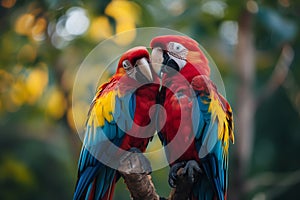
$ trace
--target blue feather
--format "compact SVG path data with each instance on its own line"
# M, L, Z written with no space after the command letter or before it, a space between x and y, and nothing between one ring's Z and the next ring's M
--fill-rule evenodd
M104 126L96 126L97 119L90 118L87 125L78 165L78 179L77 181L73 199L76 200L86 198L93 192L96 192L93 194L95 199L102 199L109 191L117 174L115 169L113 169L105 165L109 163L115 165L118 160L115 156L116 150L121 146L126 132L132 127L134 115L136 107L136 100L135 95L129 94L122 97L112 95L115 97L114 113L110 113L114 118L109 122L104 118ZM95 113L100 116L90 115L88 117L103 117L101 113ZM102 163L99 161L106 161Z
M214 191L212 187L211 188L211 184L207 178L206 175L201 175L203 176L200 176L197 182L193 188L193 196L197 198L195 199L202 200L210 200L214 199Z
M97 174L102 165L99 161L95 166L93 166L85 168L83 172L81 173L76 185L76 188L73 199L76 200L80 199L81 195L85 192L86 188L88 188L89 184L90 184Z
M222 183L221 177L220 175L224 173L221 168L219 168L217 167L221 165L220 164L218 160L215 155L216 154L210 154L205 157L206 158L201 159L201 161L204 171L213 187L214 189L216 195L217 193L218 200L223 200L224 198L224 186Z
M197 109L194 109L193 116L198 114L199 118L198 128L195 134L195 142L196 148L198 152L202 167L204 171L204 174L199 180L193 189L193 194L197 199L201 200L205 199L210 200L215 198L216 196L218 200L224 200L224 193L227 187L227 160L222 159L227 159L224 155L222 144L222 142L218 137L218 123L219 123L217 118L212 122L212 113L209 112L209 108L211 100L210 95L205 95L198 93L197 97L197 101L200 111L201 112L197 113Z
M130 110L129 108L130 115L133 120L134 116L134 115L136 107L136 100L135 95L131 95L130 99L131 105Z

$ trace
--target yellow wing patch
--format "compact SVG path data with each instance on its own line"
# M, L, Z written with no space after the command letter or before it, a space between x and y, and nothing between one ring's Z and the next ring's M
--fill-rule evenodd
M229 140L231 140L231 142L234 142L233 125L231 108L229 107L227 112L225 111L224 110L219 99L213 91L210 93L211 99L211 103L210 103L208 111L213 114L212 115L212 119L210 120L214 121L217 120L218 122L218 139L222 141L223 143L223 149L225 154L227 155L228 153L229 144Z
M98 127L99 126L104 126L106 119L109 123L110 122L113 120L113 114L115 110L115 98L117 94L117 91L113 90L112 90L102 94L95 99L92 105L89 118L87 124L90 126Z

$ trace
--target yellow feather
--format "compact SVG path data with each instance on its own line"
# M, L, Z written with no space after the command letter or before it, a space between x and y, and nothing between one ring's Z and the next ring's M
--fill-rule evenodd
M226 156L228 153L229 143L229 139L231 139L231 141L234 141L233 130L230 130L229 125L230 122L229 122L227 114L223 109L220 103L218 98L216 97L214 92L212 90L211 95L211 102L208 110L212 115L212 121L218 120L218 139L222 141L223 145L223 150Z
M95 118L94 126L96 127L101 126L105 125L104 124L103 111L103 107L100 101L98 100L97 100L94 106L93 114L93 118Z
M87 124L90 126L99 127L104 126L106 119L109 123L110 122L113 120L113 115L115 107L115 101L116 91L112 90L104 94L94 101L94 102Z

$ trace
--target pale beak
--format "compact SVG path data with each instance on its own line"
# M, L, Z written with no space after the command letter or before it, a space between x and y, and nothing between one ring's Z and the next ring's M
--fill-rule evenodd
M161 72L163 64L164 59L163 56L163 51L160 47L156 47L154 48L153 49L151 55L151 64L153 69L158 76L161 76Z
M142 58L136 61L136 63L137 66L135 67L138 67L138 71L140 71L143 76L149 81L151 81L149 82L153 81L152 73L151 70L150 65L147 59L146 58Z

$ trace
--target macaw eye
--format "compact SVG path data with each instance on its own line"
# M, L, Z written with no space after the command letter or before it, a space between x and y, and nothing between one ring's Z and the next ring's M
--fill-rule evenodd
M182 45L178 43L175 43L175 42L171 44L173 47L174 52L178 53L179 52L180 52L186 48Z
M131 63L127 60L124 60L122 63L123 68L126 70L132 67Z

